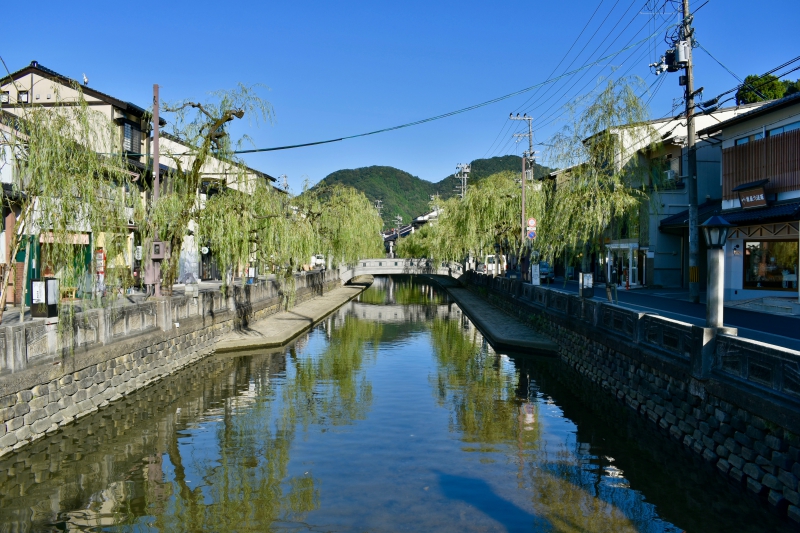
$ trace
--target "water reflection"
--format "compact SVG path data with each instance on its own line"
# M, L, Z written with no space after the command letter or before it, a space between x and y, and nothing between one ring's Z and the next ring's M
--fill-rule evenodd
M436 288L411 278L382 280L284 351L214 356L69 427L0 462L0 531L66 530L207 531L337 530L670 532L675 531L779 531L786 526L756 504L730 491L713 472L707 473L678 447L557 361L497 354L458 307Z

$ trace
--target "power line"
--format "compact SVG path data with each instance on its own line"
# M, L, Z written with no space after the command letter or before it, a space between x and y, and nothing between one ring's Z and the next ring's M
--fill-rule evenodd
M649 36L645 38L604 57L556 77L508 94L460 109L396 126L353 135L320 141L275 147L233 151L237 154L243 154L276 151L319 145L368 136L406 128L446 118L484 107L525 93L540 87L554 82L601 63L643 43L653 36Z

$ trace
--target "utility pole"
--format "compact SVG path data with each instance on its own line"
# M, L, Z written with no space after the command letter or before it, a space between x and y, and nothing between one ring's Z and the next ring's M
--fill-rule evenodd
M471 171L471 164L459 163L456 167L456 172L455 176L460 182L460 184L456 186L456 190L459 191L459 195L463 201L465 196L467 188L467 182L468 176Z
M160 190L160 177L159 173L160 169L159 150L159 85L153 84L153 133L154 137L153 142L153 200L151 208L154 208L159 198ZM160 273L160 262L156 262L150 259L153 264L153 270L155 275L154 286L154 294L157 298L161 296Z
M524 120L528 122L528 133L520 134L514 134L514 137L528 137L529 143L529 150L523 153L522 162L522 179L521 208L521 244L525 245L527 232L526 231L527 224L525 198L526 192L527 170L526 165L529 156L533 162L534 153L532 139L533 139L532 124L533 117L529 117L525 113L521 118L518 113L515 118L511 113L508 118L511 120ZM530 170L533 171L533 165Z
M689 286L690 300L694 303L699 303L699 250L697 177L696 140L694 114L694 91L692 46L693 40L692 17L689 10L689 0L683 0L683 40L689 45L683 47L687 57L685 69L687 133L688 159L689 239Z
M687 145L688 171L685 176L688 181L686 185L688 191L689 215L689 288L690 300L694 303L699 303L699 247L696 136L694 114L695 98L702 90L702 86L699 90L694 90L693 65L692 51L694 40L694 30L692 26L692 16L689 9L689 0L682 0L683 10L683 20L677 40L673 39L673 47L666 52L659 62L653 63L649 66L655 69L656 75L666 72L678 72L684 68L685 74L679 77L679 84L685 87L685 110L687 125Z

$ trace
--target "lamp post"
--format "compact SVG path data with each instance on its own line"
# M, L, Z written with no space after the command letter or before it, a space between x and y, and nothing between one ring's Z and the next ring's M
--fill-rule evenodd
M499 264L500 245L497 241L494 244L495 257L494 255L494 275L497 276L499 275L499 268L498 264Z
M707 255L708 261L706 319L706 328L723 328L723 308L724 298L723 294L724 282L724 248L729 230L733 226L720 216L712 216L701 225L708 249Z

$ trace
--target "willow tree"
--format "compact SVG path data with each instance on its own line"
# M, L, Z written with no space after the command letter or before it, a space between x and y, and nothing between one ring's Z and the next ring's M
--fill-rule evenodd
M639 152L650 148L659 141L655 131L648 122L649 113L645 104L638 95L642 86L641 80L622 78L607 83L581 99L572 107L568 124L552 140L546 156L552 165L561 169L553 182L549 183L551 200L546 201L545 212L539 234L541 244L551 258L559 255L582 254L586 257L600 246L599 239L616 222L639 218L640 207L650 199L650 191L658 188L659 183L653 181L648 162Z
M16 215L15 227L6 232L10 267L4 271L0 301L0 321L7 301L9 282L18 265L18 252L25 250L23 288L28 285L27 275L34 243L43 243L44 252L37 265L44 274L59 277L62 285L80 287L86 292L96 287L85 261L88 244L82 237L89 232L104 238L104 249L112 260L121 255L126 248L127 225L131 213L127 212L128 193L133 187L124 161L119 152L115 126L109 119L88 105L78 84L72 87L74 96L66 102L54 86L54 99L45 106L33 104L14 108L2 114L1 138L3 162L11 176L11 192L3 194L4 212ZM127 281L121 269L108 268L106 272L106 284L113 286L124 285Z
M234 140L230 133L230 123L248 116L250 125L257 125L261 121L272 121L273 110L270 104L258 95L259 86L249 87L240 84L236 89L212 93L211 99L206 102L184 101L163 107L169 117L170 130L160 146L162 155L176 170L166 176L158 202L151 206L147 219L142 224L141 230L144 240L160 240L169 243L172 257L163 263L162 272L165 287L169 289L177 278L181 252L185 238L189 235L200 206L199 192L204 181L217 182L222 188L233 188L245 193L252 192L260 178L242 162L236 153L250 138L245 134ZM215 249L215 253L230 256L235 250Z

